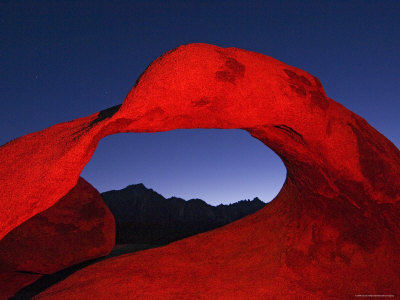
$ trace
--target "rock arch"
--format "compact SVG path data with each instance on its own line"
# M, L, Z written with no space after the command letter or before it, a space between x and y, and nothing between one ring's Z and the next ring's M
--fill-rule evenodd
M287 178L279 195L260 212L222 228L160 248L98 264L76 274L41 296L90 295L99 298L117 295L127 298L134 296L145 298L199 295L210 298L226 297L245 298L305 296L319 298L327 296L340 297L363 293L396 293L400 285L399 235L400 207L400 152L393 144L361 118L326 96L320 81L308 73L261 54L234 48L222 48L205 44L189 44L170 51L153 62L140 77L122 104L87 117L56 125L44 130L14 140L0 148L0 184L2 188L0 213L1 237L19 224L52 205L73 187L102 137L119 132L152 132L186 128L237 128L246 130L276 152L287 167ZM113 272L128 279L116 283L108 276ZM74 280L80 280L79 290L74 285Z

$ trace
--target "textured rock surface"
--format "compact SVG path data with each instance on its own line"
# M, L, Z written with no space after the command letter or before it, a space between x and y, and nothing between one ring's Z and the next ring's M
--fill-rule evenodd
M400 294L400 227L400 151L363 119L327 97L318 79L303 71L261 54L233 48L224 48L203 44L192 44L170 51L152 63L142 75L121 106L19 138L0 148L0 182L2 190L0 212L1 234L5 234L25 220L52 205L71 188L102 137L117 132L151 132L185 128L238 128L246 130L276 152L287 167L287 178L279 195L265 208L252 215L221 228L159 248L107 260L80 271L37 297L44 299L133 299L174 299L181 298L232 299L305 298L309 299L346 298L359 294Z
M43 275L37 274L24 273L12 272L0 272L0 300L5 300L10 298L15 295L18 291L39 279Z
M30 219L8 233L0 242L0 271L22 271L46 274L50 274L83 261L107 255L112 250L115 240L115 223L114 218L98 191L81 177L76 186L65 196L53 206Z

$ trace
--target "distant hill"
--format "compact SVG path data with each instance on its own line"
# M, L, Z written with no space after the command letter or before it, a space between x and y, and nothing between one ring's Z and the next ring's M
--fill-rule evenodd
M116 218L117 230L116 243L121 244L129 243L136 244L152 244L161 245L222 226L255 212L267 205L258 198L251 200L243 200L232 204L213 206L208 204L202 200L198 199L185 200L177 197L166 198L151 189L146 188L142 183L135 185L130 185L121 190L114 190L102 193L102 197Z

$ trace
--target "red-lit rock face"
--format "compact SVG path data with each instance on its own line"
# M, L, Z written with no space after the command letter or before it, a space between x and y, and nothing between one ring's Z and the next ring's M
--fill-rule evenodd
M42 275L38 274L27 273L11 272L0 272L0 300L12 299L15 294L23 288L31 284L42 277Z
M76 186L65 196L53 206L30 219L8 233L0 242L0 271L24 271L45 274L50 274L83 261L107 255L112 250L115 240L115 223L113 215L105 204L99 192L81 177Z
M1 211L0 222L3 235L25 220L52 205L71 188L102 137L118 132L151 132L185 128L238 128L246 130L276 152L286 165L288 175L280 194L265 208L257 213L222 228L174 243L164 247L108 260L84 269L42 294L39 298L60 299L64 297L103 299L158 299L194 298L217 299L309 298L322 299L330 297L341 299L360 294L394 294L400 292L399 230L400 212L400 152L394 145L361 118L326 96L320 81L307 73L261 54L233 48L226 49L204 44L192 44L170 51L152 63L129 94L120 108L113 108L88 117L61 124L16 140L0 148Z

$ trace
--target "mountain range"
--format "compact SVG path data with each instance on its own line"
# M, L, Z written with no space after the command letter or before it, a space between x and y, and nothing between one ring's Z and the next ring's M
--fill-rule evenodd
M213 206L200 199L192 199L187 201L176 197L166 198L151 189L146 188L143 184L138 184L134 185L130 185L121 190L112 190L101 194L105 202L112 212L116 220L116 244L144 244L161 245L222 226L239 219L247 215L251 214L264 207L266 204L256 197L252 200L244 200L228 205L221 204L217 206Z

